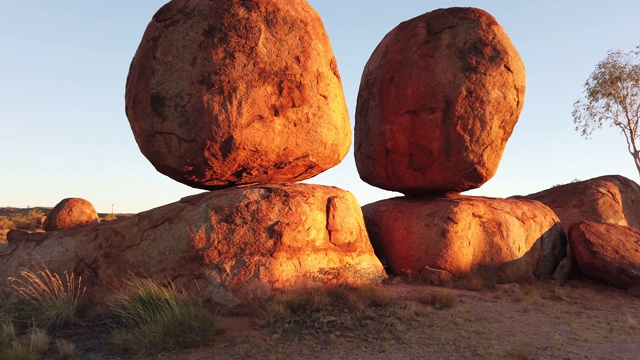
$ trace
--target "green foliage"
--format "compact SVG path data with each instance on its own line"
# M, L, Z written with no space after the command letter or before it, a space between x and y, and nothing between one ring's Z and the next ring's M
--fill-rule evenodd
M584 97L574 102L572 116L576 126L575 130L585 137L589 138L594 130L600 128L606 124L619 128L625 137L628 146L628 150L634 159L637 168L640 173L640 152L635 144L640 137L638 130L638 125L640 121L640 45L634 51L624 52L619 50L609 51L607 57L597 64L596 68L584 85Z
M12 290L22 300L18 303L15 318L27 322L34 322L47 328L69 324L76 320L78 313L80 301L86 289L82 284L81 278L65 272L63 278L45 268L34 272L26 270L20 271L20 278L8 278L13 283Z
M121 321L121 326L115 330L110 338L110 342L115 350L138 355L148 355L181 349L191 348L204 345L211 342L218 333L215 317L206 310L178 291L172 283L165 287L149 280L134 279L129 282L130 293L122 297L117 303L112 306L113 311Z

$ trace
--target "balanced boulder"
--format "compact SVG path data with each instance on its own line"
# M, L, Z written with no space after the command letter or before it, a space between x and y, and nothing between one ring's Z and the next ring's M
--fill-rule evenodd
M332 48L320 17L305 0L258 0L234 1L172 0L159 10L148 25L130 67L126 88L126 113L135 138L141 151L159 172L192 187L207 189L222 188L240 184L297 181L310 178L336 165L344 158L351 144L351 128L340 77Z
M17 277L22 268L33 269L33 258L54 273L71 271L82 277L83 284L87 285L87 295L95 302L105 301L114 290L118 281L131 276L147 277L159 281L170 279L179 287L203 299L231 305L241 300L252 300L278 291L297 288L343 284L357 285L381 281L385 276L381 263L375 256L365 229L361 209L352 194L338 188L304 184L273 184L229 188L188 197L176 202L132 216L98 224L50 233L35 234L0 248L0 287L7 285L7 277Z
M451 196L439 198L423 199L405 197L382 200L362 207L367 229L376 253L392 274L429 277L435 271L445 271L454 276L476 274L487 280L498 283L519 282L549 278L565 255L566 239L557 217L552 210L539 202L527 200L494 199L480 197Z
M355 130L355 156L358 172L364 181L377 187L409 194L460 192L479 187L495 174L503 152L523 107L525 87L525 69L520 57L504 30L489 13L475 8L450 8L432 11L402 23L388 33L372 54L363 71L357 102Z
M95 208L89 201L81 198L67 198L59 202L51 211L44 221L43 228L46 231L50 231L68 229L73 227L86 225L94 223L99 223L99 217Z
M595 280L621 288L627 288L634 285L640 285L640 229L618 225L583 221L572 225L569 229L569 242L577 264L583 274Z

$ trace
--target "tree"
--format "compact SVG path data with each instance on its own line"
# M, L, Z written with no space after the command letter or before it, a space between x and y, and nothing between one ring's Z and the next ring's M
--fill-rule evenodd
M590 138L593 130L601 128L605 123L619 128L625 137L629 152L633 158L640 176L640 152L638 148L639 133L638 128L640 120L640 45L635 50L628 52L623 52L619 50L609 51L606 58L599 63L584 85L584 97L574 102L572 115L575 126L575 130L580 132L583 137Z

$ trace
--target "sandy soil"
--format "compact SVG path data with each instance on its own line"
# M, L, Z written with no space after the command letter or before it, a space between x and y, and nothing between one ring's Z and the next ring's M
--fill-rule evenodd
M456 299L453 308L432 311L423 320L400 331L389 327L390 334L397 331L400 336L374 336L366 338L337 333L324 339L310 339L285 340L271 330L257 326L255 318L248 316L225 316L220 318L220 325L225 331L211 346L156 356L149 359L203 360L209 359L418 359L640 359L640 296L629 291L623 291L584 281L561 287L551 284L524 285L516 289L500 289L478 291L454 290ZM425 291L452 291L421 285L396 284L386 286L399 301L411 301Z

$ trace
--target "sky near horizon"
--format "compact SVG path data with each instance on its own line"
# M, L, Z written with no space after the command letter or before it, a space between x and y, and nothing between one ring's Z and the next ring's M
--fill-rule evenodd
M1 151L0 206L27 207L52 206L67 197L81 197L89 201L101 212L136 213L176 201L185 196L203 192L179 183L157 172L138 149L124 112L124 91L129 65L149 21L166 0L121 0L99 1L77 0L0 0L3 17L0 27L0 147ZM472 6L488 11L503 27L520 53L526 68L527 86L523 111L506 148L496 175L479 189L466 193L471 195L501 197L533 193L577 178L583 180L603 175L619 174L638 182L638 175L621 132L611 128L596 131L588 141L575 132L571 114L573 102L582 95L583 85L595 67L612 49L631 50L640 44L637 22L640 17L640 2L628 0L594 1L570 0L513 1L509 0L443 1L394 0L308 0L322 18L337 60L353 127L357 95L362 71L372 52L385 35L401 22L435 9L457 6ZM362 205L401 194L376 189L359 180L351 150L341 164L305 182L341 187L353 193Z

